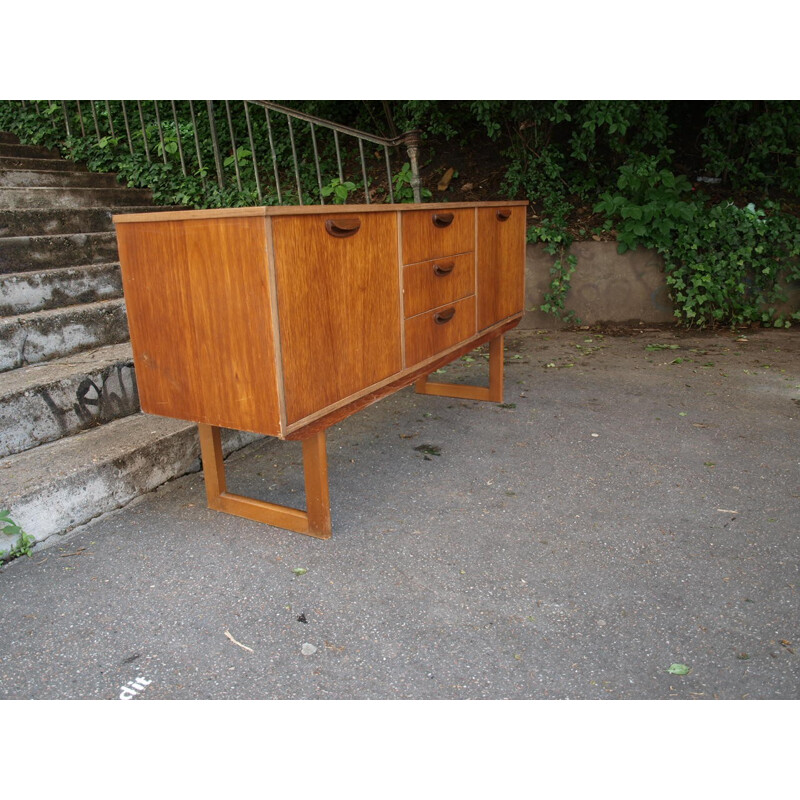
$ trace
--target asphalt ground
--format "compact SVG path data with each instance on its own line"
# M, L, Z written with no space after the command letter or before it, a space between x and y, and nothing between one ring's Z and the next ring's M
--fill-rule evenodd
M334 538L321 541L206 509L202 474L187 475L1 568L0 576L0 699L259 700L657 699L788 700L800 697L800 479L798 441L800 410L800 336L796 330L699 333L662 329L516 332L507 335L505 405L416 395L407 387L328 430L328 450ZM262 439L227 460L229 490L300 507L304 504L300 444ZM449 366L441 379L480 382L487 376L485 349Z

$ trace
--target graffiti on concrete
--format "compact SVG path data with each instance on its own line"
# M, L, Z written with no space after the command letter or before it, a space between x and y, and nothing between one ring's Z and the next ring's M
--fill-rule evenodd
M40 392L63 434L86 427L92 424L106 422L138 411L139 399L133 363L113 365L94 377L85 377L78 386L74 401L70 407L57 403L46 389Z

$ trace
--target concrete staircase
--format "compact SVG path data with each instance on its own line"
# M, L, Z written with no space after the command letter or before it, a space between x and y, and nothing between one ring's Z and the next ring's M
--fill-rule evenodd
M0 132L0 509L9 509L11 518L40 543L120 506L174 477L199 468L196 428L193 424L140 413L111 214L155 209L149 191L122 187L114 175L93 173L41 147L20 145L16 137ZM225 443L228 452L254 439L252 435L229 434ZM14 541L0 534L0 552L8 550Z

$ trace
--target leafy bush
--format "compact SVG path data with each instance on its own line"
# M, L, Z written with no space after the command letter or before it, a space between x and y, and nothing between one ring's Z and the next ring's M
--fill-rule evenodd
M616 227L619 253L642 246L654 249L664 257L667 282L679 320L690 325L740 324L758 322L785 328L800 317L800 312L789 315L776 312L776 306L786 300L785 284L800 279L800 220L782 212L778 203L767 201L761 210L751 203L741 207L730 201L715 203L695 191L688 180L665 169L656 170L654 160L621 167L617 194L605 192L594 209L603 212Z

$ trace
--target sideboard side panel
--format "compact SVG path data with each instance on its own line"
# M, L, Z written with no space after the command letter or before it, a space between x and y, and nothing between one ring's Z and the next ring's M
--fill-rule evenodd
M277 436L281 431L270 310L264 218L245 217L128 223L117 225L120 259L141 403L145 412Z

